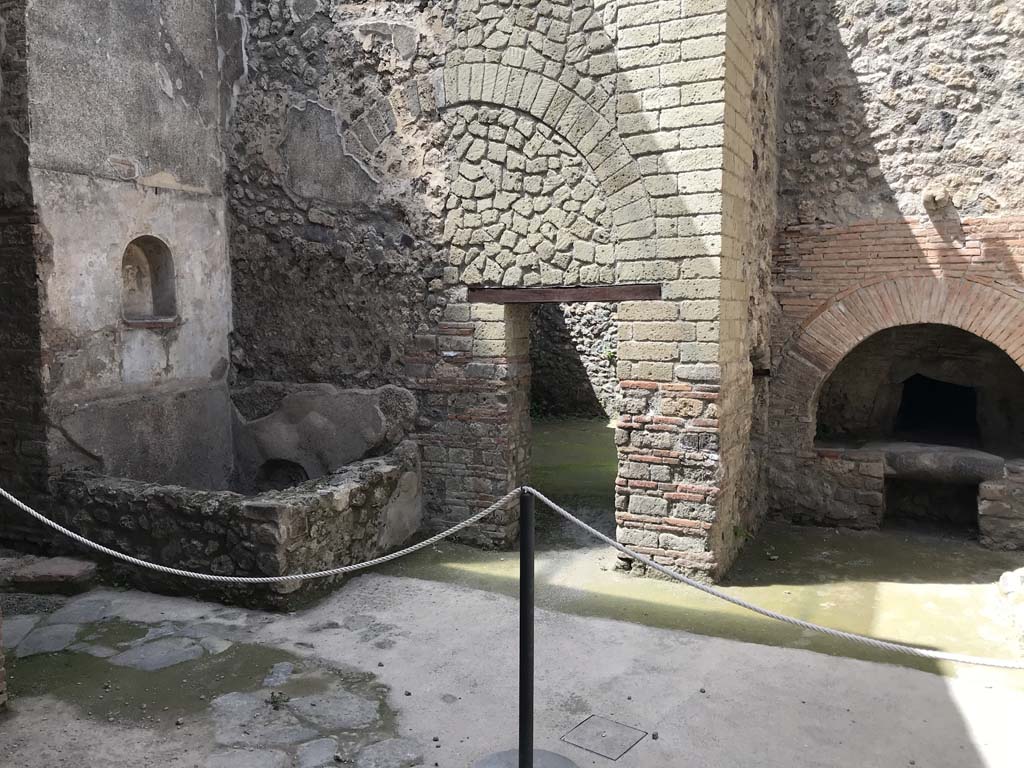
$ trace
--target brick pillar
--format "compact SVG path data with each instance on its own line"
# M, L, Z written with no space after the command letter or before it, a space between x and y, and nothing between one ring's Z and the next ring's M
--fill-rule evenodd
M465 302L449 304L436 333L421 338L419 352L408 364L415 388L419 390L425 426L417 436L423 448L423 474L428 525L439 530L472 515L526 481L529 456L529 306L470 305ZM488 546L507 546L516 540L519 508L511 504L507 511L492 516L463 537Z
M757 472L751 465L751 407L753 392L748 304L753 286L752 254L767 252L767 244L751 233L749 200L754 168L751 127L753 5L747 0L713 0L676 5L625 1L619 6L617 104L619 129L630 132L625 147L640 156L642 180L655 205L655 236L617 244L616 279L621 282L659 282L663 301L620 304L618 368L624 398L617 434L619 461L616 508L619 540L655 558L659 563L711 579L720 575L736 555L745 521L758 513L745 510Z

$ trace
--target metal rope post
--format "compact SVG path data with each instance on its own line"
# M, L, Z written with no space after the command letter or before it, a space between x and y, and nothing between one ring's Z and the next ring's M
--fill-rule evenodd
M533 495L523 490L520 495L520 637L519 660L520 672L519 695L519 768L533 768L534 681L534 620L535 586L535 504Z
M519 495L520 581L519 678L519 722L518 749L494 754L486 757L474 764L473 768L579 768L575 764L558 754L534 749L534 680L535 556L535 500L533 494L524 486Z

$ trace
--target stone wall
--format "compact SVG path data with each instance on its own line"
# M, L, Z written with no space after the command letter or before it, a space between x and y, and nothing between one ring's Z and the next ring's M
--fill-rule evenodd
M912 451L906 448L880 446L860 448L821 446L802 464L773 474L771 486L773 506L785 504L786 516L796 523L837 526L855 529L878 529L890 513L887 505L900 502L890 491L888 480L922 482L925 495L932 498L921 518L929 522L954 523L964 532L976 527L982 545L993 549L1024 550L1024 467L1019 460L1002 460L986 454L974 455L936 450ZM941 487L940 475L947 482L961 487L953 496ZM773 473L780 465L773 465ZM951 509L957 503L960 509Z
M27 493L44 486L48 470L45 445L43 382L41 372L40 287L38 261L46 255L40 252L43 239L34 205L29 177L27 138L29 134L27 49L24 2L5 2L0 4L0 72L3 78L0 93L0 263L2 267L0 278L0 485L16 493ZM6 517L6 512L0 512L0 521Z
M530 408L534 415L560 417L615 417L618 411L618 400L621 394L616 373L616 360L618 340L617 304L593 302L580 304L537 305L531 315L530 336L531 383Z
M76 466L146 479L224 488L231 465L230 417L226 387L230 304L222 195L223 168L220 146L223 70L237 52L217 14L215 4L172 0L142 6L125 0L84 8L68 0L50 0L40 3L3 2L0 53L4 84L0 105L0 221L4 259L11 267L2 283L6 308L2 340L4 391L19 400L18 408L6 408L0 435L4 469L14 461L25 481ZM133 318L127 310L130 290L148 284L124 255L139 236L169 249L170 259L161 268L164 317ZM89 93L90 109L75 109L83 93ZM12 432L6 420L13 418L27 425Z
M528 353L530 308L526 305L463 304L446 306L445 318L433 334L419 339L420 354L409 358L406 368L414 389L421 394L421 427L416 437L423 447L424 492L428 522L433 528L445 528L494 502L507 492L528 481L530 420L529 409L530 365ZM508 545L517 535L518 506L512 504L467 532L467 537L487 546Z
M524 480L528 450L526 309L468 305L467 286L548 287L649 282L663 285L663 301L620 305L616 377L637 385L628 393L620 464L629 473L633 456L658 456L660 479L620 476L620 512L627 514L631 495L653 498L663 517L702 525L722 511L716 536L693 538L704 573L725 566L737 547L736 518L753 490L751 351L763 336L766 237L774 203L747 193L774 187L773 134L776 22L769 2L701 0L682 2L445 2L423 7L390 2L294 7L268 0L248 8L248 73L239 87L228 140L237 375L281 381L399 381L419 393L428 513L437 526L494 500ZM722 470L716 397L723 375L729 384L726 463ZM514 512L483 534L488 541L507 541L514 531ZM667 554L667 560L688 568L693 558Z
M1004 478L985 482L979 486L978 509L978 526L982 544L991 548L1017 550L1024 549L1024 463L1018 460L1007 462Z
M326 476L287 489L250 496L224 491L204 491L104 477L84 470L68 473L55 481L55 497L48 510L50 517L103 545L158 564L217 575L268 576L322 570L374 558L401 545L419 528L422 511L418 449L408 441L386 456L359 461ZM295 604L328 585L324 580L262 587L235 587L181 579L110 561L108 565L115 579L143 588L175 593L200 594L260 607L281 607ZM38 529L23 534L38 537Z
M780 134L780 228L773 263L773 292L779 307L772 324L771 467L769 482L772 509L788 517L830 517L829 504L842 516L847 506L829 499L837 472L814 448L818 399L824 383L846 355L874 333L898 326L931 323L953 326L993 343L1020 366L1024 361L1020 320L1024 315L1021 175L1024 170L1015 138L1021 131L1020 63L1024 49L1024 17L1012 4L902 1L877 4L843 0L783 3L784 50ZM853 515L868 519L877 514L869 503ZM806 501L820 498L823 507L812 513ZM847 485L856 485L858 474L853 470Z
M444 49L443 3L421 9L404 3L354 3L332 9L315 2L301 7L275 0L248 4L247 73L241 80L226 142L231 223L231 254L234 312L234 362L240 378L363 386L401 381L405 356L415 352L414 336L428 321L440 321L445 304L440 281L445 264L438 251L444 205L442 148L444 141L429 76Z
M859 529L876 529L882 524L884 510L884 458L882 452L865 449L839 449L819 447L799 466L793 464L787 473L785 459L781 462L773 460L770 478L771 486L769 499L773 509L779 509L784 503L787 518L801 524L831 525Z
M789 0L783 4L785 48L783 67L781 211L783 224L840 223L925 213L925 190L945 190L951 204L963 215L973 217L1024 210L1024 162L1019 151L1020 116L1024 98L1018 86L1024 55L1024 14L1014 3L911 0L877 3L846 0Z

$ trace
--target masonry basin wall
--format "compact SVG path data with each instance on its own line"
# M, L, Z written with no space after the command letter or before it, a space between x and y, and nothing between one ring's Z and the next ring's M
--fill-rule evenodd
M248 496L230 491L207 491L107 477L88 471L70 472L55 481L50 518L109 548L132 554L140 559L180 569L225 576L261 577L318 571L375 558L401 545L420 528L422 509L418 447L411 441L404 441L388 454L355 462L339 470L288 488ZM291 608L338 582L337 578L256 586L224 584L172 576L113 560L109 563L114 579L145 589L178 594L199 594L226 602L264 608Z

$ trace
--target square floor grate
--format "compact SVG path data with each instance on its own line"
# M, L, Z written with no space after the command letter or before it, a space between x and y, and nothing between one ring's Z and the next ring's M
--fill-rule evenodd
M642 739L648 733L597 715L592 715L562 737L563 741L598 755L615 760L619 759Z

